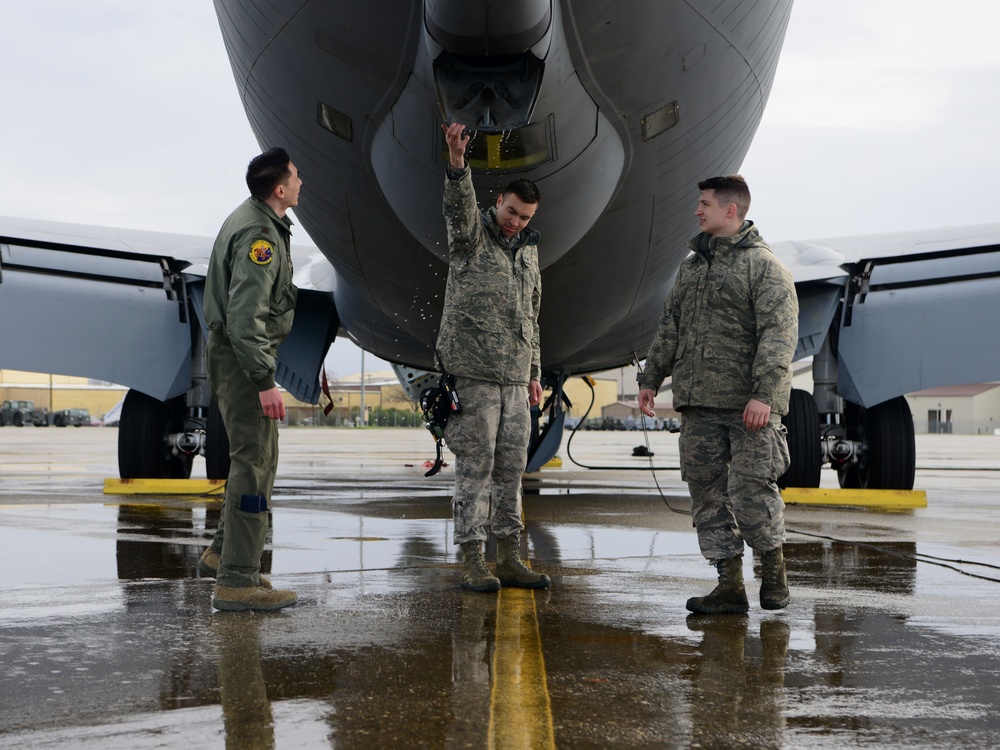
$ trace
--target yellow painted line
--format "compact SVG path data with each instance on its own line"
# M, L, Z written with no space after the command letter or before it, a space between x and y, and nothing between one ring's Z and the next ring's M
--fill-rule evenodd
M497 609L496 640L493 664L494 683L491 696L488 747L492 750L506 750L510 748L555 749L554 729L535 603L534 589L501 588Z
M104 494L137 495L141 494L162 495L193 495L222 494L227 480L193 479L126 479L106 478L104 482Z
M922 490L872 490L850 489L800 488L786 488L781 491L785 503L836 506L853 506L895 509L927 508L926 492Z
M555 456L544 464L541 468L544 469L561 468L563 464L562 460L559 456Z

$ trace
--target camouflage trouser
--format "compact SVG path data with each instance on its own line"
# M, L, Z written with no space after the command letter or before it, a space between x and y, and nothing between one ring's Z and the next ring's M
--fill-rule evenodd
M212 546L221 559L217 580L219 584L231 587L245 587L259 585L260 560L264 549L269 522L268 514L278 461L278 439L277 422L264 416L257 388L246 377L231 346L210 338L207 347L207 364L210 383L218 404L230 441L231 466L226 485L222 515Z
M768 425L757 431L749 431L742 421L742 411L687 408L683 410L679 446L682 477L688 484L692 502L692 516L702 553L712 564L744 553L744 541L757 551L767 551L782 545L784 538L783 501L776 481L790 465L785 429L779 417L772 415Z
M504 385L458 377L455 384L463 409L461 413L451 415L445 430L445 441L456 457L454 505L454 544L487 539L486 523L489 519L492 532L499 538L505 538L523 530L521 478L527 463L527 449L530 436L530 417L527 385Z

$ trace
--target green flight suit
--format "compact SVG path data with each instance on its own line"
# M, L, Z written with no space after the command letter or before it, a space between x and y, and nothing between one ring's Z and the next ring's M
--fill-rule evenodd
M204 313L210 333L207 348L208 376L230 440L231 466L225 493L222 517L212 547L221 559L217 580L219 585L238 588L260 585L260 562L268 527L268 516L278 460L277 421L264 416L258 393L275 387L276 350L291 329L297 292L292 280L293 270L289 248L291 219L278 217L268 204L250 197L226 219L215 242L206 279Z

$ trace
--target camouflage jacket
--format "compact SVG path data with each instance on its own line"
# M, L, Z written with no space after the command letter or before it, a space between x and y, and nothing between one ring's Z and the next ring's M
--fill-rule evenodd
M679 410L689 406L743 410L751 397L769 405L773 414L787 414L791 385L791 363L797 345L798 304L792 276L771 251L751 222L747 222L734 237L717 238L702 234L688 243L693 253L682 262L676 281L664 304L655 339L649 351L644 372L637 377L640 387L658 390L665 377L672 375L674 407Z
M278 217L268 204L250 197L226 219L215 241L206 277L204 311L206 323L213 334L228 339L247 378L262 391L275 387L275 351L291 330L297 291L292 282L293 270L289 246L291 219Z
M447 228L449 255L449 268L444 305L437 342L437 349L446 371L455 375L506 385L527 385L530 379L540 379L540 358L538 321L541 293L541 283L537 249L538 233L527 227L509 244L495 220L495 207L481 212L477 207L470 169L466 167L456 180L446 176L443 207Z

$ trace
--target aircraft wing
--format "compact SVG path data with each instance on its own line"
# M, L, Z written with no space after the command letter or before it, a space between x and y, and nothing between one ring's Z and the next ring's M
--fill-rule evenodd
M83 376L127 386L164 402L191 389L193 345L205 327L201 317L201 291L213 238L0 217L0 368ZM279 351L278 381L302 401L316 403L319 397L318 376L323 357L339 326L331 292L302 290L294 329Z
M837 358L839 394L865 408L903 394L931 387L1000 380L1000 276L1000 223L972 226L798 242L776 242L771 247L793 272L800 301L800 335L796 359L817 354L829 331Z

